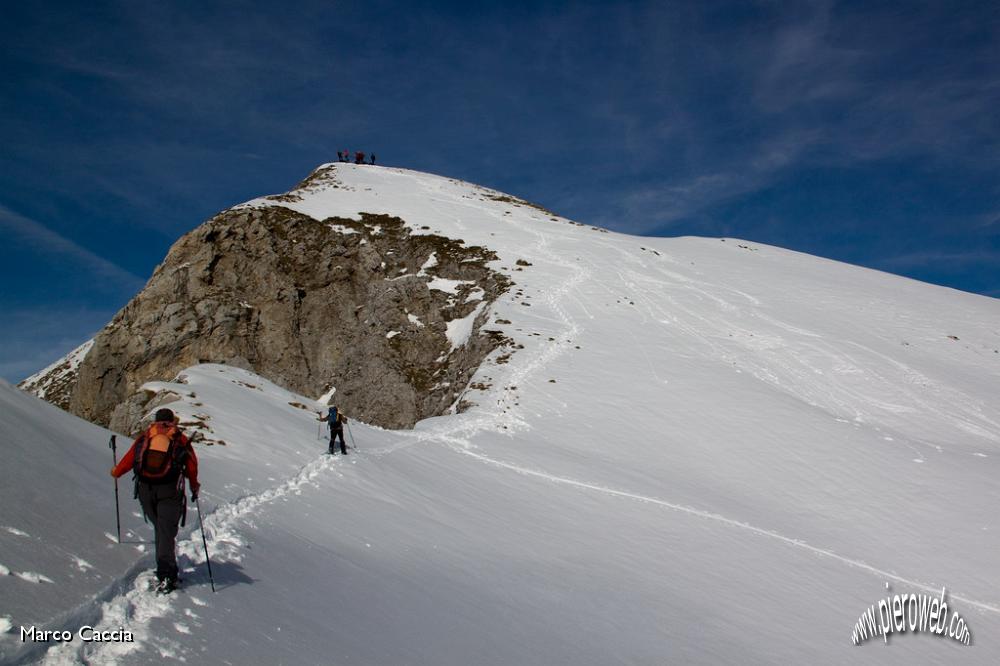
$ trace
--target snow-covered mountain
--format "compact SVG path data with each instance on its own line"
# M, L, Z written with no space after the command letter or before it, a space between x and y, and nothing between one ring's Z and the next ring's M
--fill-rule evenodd
M21 387L87 420L125 432L137 432L152 397L141 386L149 381L169 379L192 364L216 362L243 367L303 394L321 394L336 386L341 407L368 422L394 428L411 426L418 420L446 412L477 366L497 347L513 344L499 331L483 332L489 308L510 286L510 278L486 265L498 258L492 251L432 232L425 224L416 234L396 215L361 213L358 218L327 216L318 221L283 204L299 202L318 188L340 189L335 168L321 167L291 192L266 198L267 205L239 206L223 211L177 240L145 286L91 341L65 360L22 382Z
M23 657L54 663L354 663L371 664L846 663L877 651L879 663L996 663L1000 656L1000 583L994 573L1000 533L995 517L1000 453L1000 301L735 239L637 238L579 225L507 195L448 179L397 169L331 164L293 194L249 201L238 210L282 206L319 221L378 213L399 217L413 234L434 233L497 253L490 265L515 283L484 312L513 345L495 350L453 398L465 411L423 420L412 431L390 431L351 422L356 448L347 458L326 457L315 417L319 395L297 396L246 370L210 363L187 368L173 381L145 385L150 392L173 392L171 407L216 445L200 445L206 522L219 593L207 587L199 534L188 528L181 548L188 586L167 599L145 593L149 557L134 544L115 545L107 433L3 386L2 441L17 457L2 486L0 545L0 615L9 627L0 645L5 660ZM888 594L941 594L973 632L968 648L940 636L898 635L853 647L850 634L859 615ZM73 629L83 622L134 631L133 643L22 646L16 630L28 622ZM149 538L127 489L121 494L129 539ZM452 349L467 344L472 328L452 323L443 333ZM47 558L24 560L25 538L50 548ZM67 590L62 602L48 590Z

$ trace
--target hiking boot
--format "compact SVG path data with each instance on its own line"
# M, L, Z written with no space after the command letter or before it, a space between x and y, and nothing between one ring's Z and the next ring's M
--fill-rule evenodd
M158 582L156 589L157 594L168 594L179 587L179 580L175 578L166 578Z

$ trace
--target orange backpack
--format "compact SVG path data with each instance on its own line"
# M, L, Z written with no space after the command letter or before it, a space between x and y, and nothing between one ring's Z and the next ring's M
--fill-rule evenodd
M137 479L144 482L156 484L176 482L184 465L187 451L180 441L179 431L173 423L154 422L144 433L135 457L134 470Z

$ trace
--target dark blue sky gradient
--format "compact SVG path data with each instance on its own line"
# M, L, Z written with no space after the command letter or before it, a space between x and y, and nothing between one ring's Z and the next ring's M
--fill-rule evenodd
M2 279L0 376L17 381L93 334L138 290L175 239L221 209L255 196L286 190L340 149L375 151L382 162L461 178L520 195L580 221L639 234L731 236L782 246L996 297L1000 293L1000 4L993 2L395 2L165 2L19 3L5 8L0 31L0 214Z

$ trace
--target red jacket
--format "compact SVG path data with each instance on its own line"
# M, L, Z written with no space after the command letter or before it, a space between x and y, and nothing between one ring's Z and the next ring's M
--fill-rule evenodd
M179 442L181 446L187 447L187 457L183 472L189 481L192 493L197 494L200 488L200 484L197 477L198 473L198 462L194 449L189 440L184 434L178 431ZM145 432L137 438L128 451L112 470L112 474L115 478L119 478L133 469L138 445L145 436Z

